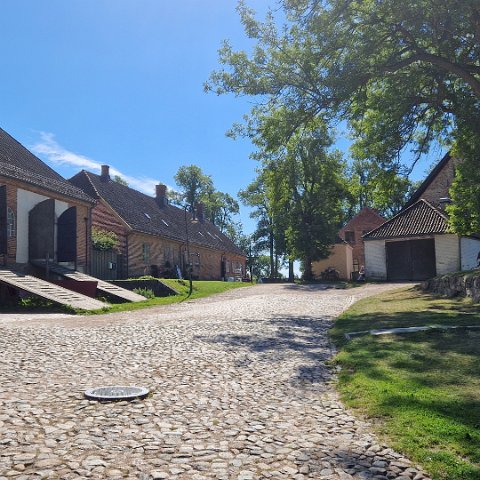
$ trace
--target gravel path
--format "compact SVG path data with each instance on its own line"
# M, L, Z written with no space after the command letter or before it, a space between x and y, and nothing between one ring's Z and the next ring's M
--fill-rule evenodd
M135 312L92 317L0 315L0 478L27 479L210 479L239 480L262 479L378 479L419 480L427 477L400 455L378 441L370 432L368 424L354 418L343 408L334 390L333 373L325 363L334 353L326 334L333 319L356 299L389 289L391 285L367 286L351 290L322 290L320 286L259 285L200 300ZM152 394L143 401L100 403L83 399L83 391L90 387L111 384L134 384L151 388Z

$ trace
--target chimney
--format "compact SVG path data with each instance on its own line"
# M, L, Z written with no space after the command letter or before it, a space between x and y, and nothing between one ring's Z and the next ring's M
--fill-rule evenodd
M199 222L202 223L204 222L204 207L203 203L198 202L196 208L196 215Z
M168 201L166 193L167 188L166 185L162 184L158 184L157 186L156 184L156 201L159 207L167 206L168 202Z
M107 182L110 180L109 167L108 165L101 165L101 173L100 178L102 182Z

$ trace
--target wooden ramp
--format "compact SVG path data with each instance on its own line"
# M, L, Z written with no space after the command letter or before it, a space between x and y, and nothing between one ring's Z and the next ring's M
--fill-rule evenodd
M21 274L21 273L6 269L0 269L0 282L39 296L57 303L78 309L87 310L99 310L110 305L100 301L64 288L33 276Z
M108 294L130 302L137 302L147 300L143 296L118 286L91 276L62 266L55 263L49 263L49 271L58 275L77 281L97 281L97 289ZM46 268L45 261L32 261L33 264L44 269Z

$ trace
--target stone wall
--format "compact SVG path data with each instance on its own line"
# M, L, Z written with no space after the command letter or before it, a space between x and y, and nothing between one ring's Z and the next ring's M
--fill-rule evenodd
M158 279L137 279L133 280L117 280L110 282L120 287L125 288L129 290L140 289L147 289L152 290L156 297L162 297L179 294L178 292Z
M480 268L466 272L461 272L437 277L424 281L421 285L423 290L438 294L444 296L451 297L460 296L471 297L474 302L480 302Z

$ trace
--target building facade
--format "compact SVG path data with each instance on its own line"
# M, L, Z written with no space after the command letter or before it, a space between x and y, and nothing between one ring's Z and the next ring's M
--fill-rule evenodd
M32 269L31 262L48 260L82 271L88 271L90 243L90 213L95 201L82 191L65 180L2 129L0 129L0 266L26 272Z
M371 279L394 281L418 281L453 272L468 270L477 267L477 256L480 251L480 238L475 236L466 237L453 234L449 231L448 216L445 210L445 204L449 202L449 190L455 174L455 165L459 162L448 154L435 167L399 214L364 236L366 263L366 276Z
M116 260L103 262L101 278L112 279L152 275L157 277L168 276L187 276L190 269L193 278L209 280L234 279L242 279L246 272L246 255L212 224L204 218L203 212L200 208L194 215L168 203L165 185L157 185L156 196L151 197L111 179L108 166L103 166L101 175L83 171L71 178L71 183L96 199L96 204L92 212L92 225L94 229L114 233L118 240L115 249ZM105 262L111 267L105 269Z
M338 233L339 237L347 242L352 248L352 272L358 272L361 267L365 265L365 257L363 236L378 227L385 222L385 218L380 215L377 211L369 207L364 207L342 227Z

